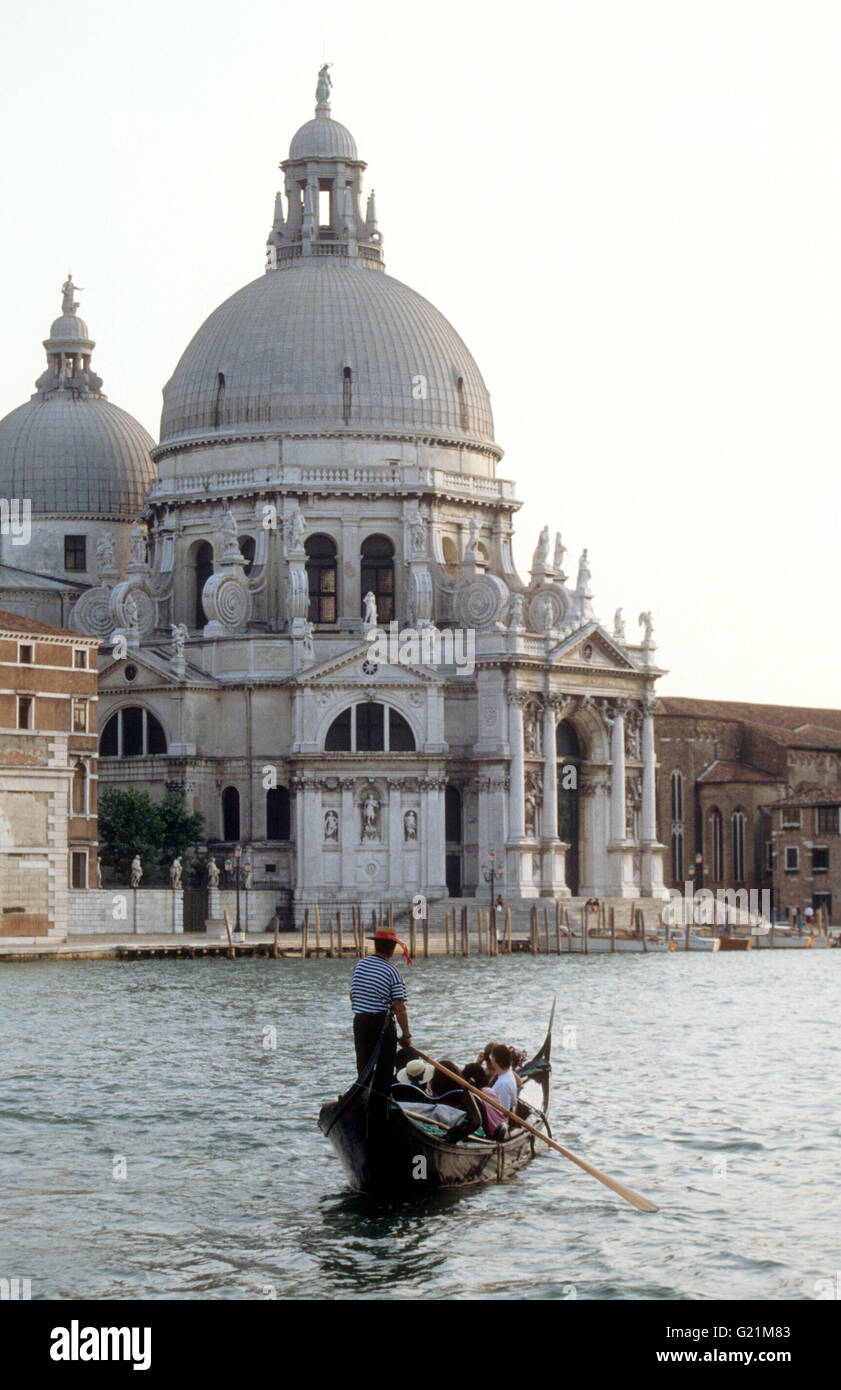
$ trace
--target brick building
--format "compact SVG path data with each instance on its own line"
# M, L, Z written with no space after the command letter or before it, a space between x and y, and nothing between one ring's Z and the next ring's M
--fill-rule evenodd
M791 905L805 907L815 894L833 891L815 884L808 891L805 875L794 885L795 874L781 871L779 856L789 844L801 846L801 864L811 863L812 831L824 797L841 799L841 711L669 697L661 697L655 718L658 788L659 838L666 847L665 882L674 888L694 879L695 887L769 889L778 915ZM783 829L783 809L802 805L804 826ZM836 905L841 904L841 882L834 888Z
M96 881L97 840L97 639L0 610L0 933L3 937L66 936L68 889L82 889Z
M802 785L771 808L771 855L773 866L773 900L779 917L788 917L793 909L803 913L810 905L816 912L822 908L828 921L833 921L833 905L837 916L841 900L841 783L831 786Z

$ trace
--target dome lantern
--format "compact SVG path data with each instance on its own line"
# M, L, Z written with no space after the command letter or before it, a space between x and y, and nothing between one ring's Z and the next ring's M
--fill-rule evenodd
M371 201L366 215L361 211L362 175L367 165L359 159L356 143L351 133L331 116L329 63L319 70L314 118L303 125L292 138L288 158L279 165L285 176L286 216L283 209L283 193L276 196L274 221L267 242L267 270L273 271L301 257L343 257L361 262L366 268L383 270L382 237L371 214Z
M47 354L47 369L36 381L36 391L41 397L56 391L71 391L76 395L90 395L102 397L102 379L91 370L91 356L96 343L90 338L87 324L77 315L78 303L72 296L80 287L73 285L72 276L70 272L62 287L62 314L52 322L49 337L42 342Z

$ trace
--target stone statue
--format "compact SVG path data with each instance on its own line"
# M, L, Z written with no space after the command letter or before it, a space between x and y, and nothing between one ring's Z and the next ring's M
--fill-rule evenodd
M479 546L479 532L480 528L478 515L474 513L470 518L468 530L468 539L464 555L464 562L474 561L480 557Z
M124 609L127 621L127 625L130 633L137 634L139 630L139 613L136 601L132 593L129 591L124 600Z
M101 889L103 885L102 882L102 865L101 860L97 857L95 868L95 884L96 888Z
M141 861L139 855L135 855L131 863L130 880L131 887L135 889L139 887L143 874Z
M532 570L538 570L547 565L550 546L550 533L548 524L543 527L540 533L537 547L534 552L532 564Z
M113 539L110 533L105 532L99 536L96 546L96 553L97 569L99 576L110 574L117 572L115 553Z
M509 631L520 631L524 629L525 622L524 613L524 606L525 600L522 594L518 593L513 596L510 604L509 621L508 625Z
M133 564L144 564L146 560L146 538L145 529L141 523L136 520L132 524L129 535L129 543Z
M526 713L524 723L524 751L529 754L535 754L537 751L537 732L535 715L533 710L529 709Z
M303 546L306 527L305 519L300 509L298 507L293 513L290 520L290 549L299 549Z
M366 627L376 627L377 623L377 612L375 595L369 590L364 597L364 623Z
M237 525L236 520L229 508L227 506L223 511L221 523L221 531L224 543L223 554L231 552L238 549L237 542Z
M577 591L582 594L588 591L591 578L591 572L589 567L588 550L585 548L582 552L579 561L579 567L577 585Z
M652 642L653 632L653 621L651 611L647 611L640 614L638 621L640 625L644 627L644 643L649 644Z
M185 644L190 632L184 623L180 623L171 627L173 642L173 656L176 664L181 665L185 664Z
M623 610L620 606L616 611L614 617L614 625L613 638L619 641L626 641L626 635L625 624L623 616Z
M566 549L562 541L561 532L556 532L553 567L558 577L562 582L565 577L563 570L563 563Z
M417 816L415 810L409 810L404 815L404 839L407 841L417 841Z
M207 879L209 888L214 889L218 889L220 878L220 871L215 859L211 857L207 863Z
M329 106L330 94L333 85L329 72L330 64L325 62L319 70L316 91L316 96L317 106L323 108Z
M254 867L253 863L250 859L244 861L242 869L243 877L243 885L246 890L250 890L252 886L253 872Z
M555 606L551 597L545 593L535 605L536 615L539 627L546 633L551 629L555 613Z
M75 291L80 291L82 287L75 286L72 280L72 276L69 272L67 279L62 286L62 315L74 315L79 306L73 297Z
M182 859L177 855L173 860L170 867L170 874L171 888L174 890L182 888Z
M423 554L426 546L425 530L424 519L416 512L411 524L411 541L412 549L415 554Z
M362 840L367 842L380 840L378 821L379 815L379 804L376 798L372 793L368 793L362 804Z
M330 809L325 813L324 822L324 837L325 841L338 842L339 821L338 816L335 810Z

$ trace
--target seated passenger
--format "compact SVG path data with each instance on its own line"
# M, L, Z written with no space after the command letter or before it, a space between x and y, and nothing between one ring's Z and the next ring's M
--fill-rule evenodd
M419 1058L415 1058L408 1061L404 1067L397 1072L396 1082L402 1085L411 1085L427 1092L430 1081L433 1076L433 1067Z
M443 1096L463 1097L468 1094L456 1083L436 1068L433 1075L429 1086L430 1094L434 1097L439 1098ZM447 1059L441 1059L441 1066L456 1075L460 1076L461 1072L454 1062ZM454 1098L447 1103L463 1105L463 1100Z
M516 1111L518 1096L517 1078L511 1069L512 1058L510 1049L502 1044L496 1044L492 1047L489 1063L489 1069L492 1075L491 1087L501 1102L511 1111Z
M469 1063L463 1070L464 1079L481 1091L489 1099L482 1104L484 1115L484 1129L489 1138L499 1141L507 1136L506 1119L502 1112L495 1108L492 1102L496 1098L496 1094L488 1084L488 1079L482 1067L477 1063Z

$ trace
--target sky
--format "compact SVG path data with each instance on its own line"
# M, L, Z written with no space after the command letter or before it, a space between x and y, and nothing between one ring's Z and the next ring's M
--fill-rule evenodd
M841 333L841 5L813 0L559 0L522 6L490 0L288 3L163 0L29 0L0 16L0 118L3 182L0 219L5 331L0 337L0 416L30 397L68 269L82 288L80 310L98 344L93 360L109 397L158 435L162 387L201 321L226 297L262 272L281 160L296 129L313 115L316 71L325 58L333 64L332 115L352 130L375 192L388 272L429 298L452 322L475 356L491 394L504 476L515 480L521 501L514 556L525 576L543 522L563 533L573 582L580 551L588 547L597 614L609 629L620 604L632 638L642 609L652 611L663 694L829 707L841 704L838 598Z

